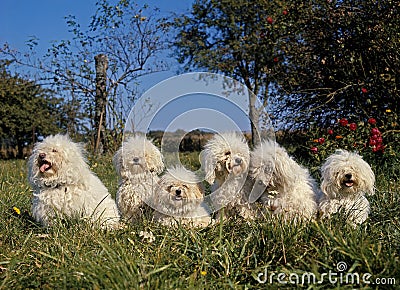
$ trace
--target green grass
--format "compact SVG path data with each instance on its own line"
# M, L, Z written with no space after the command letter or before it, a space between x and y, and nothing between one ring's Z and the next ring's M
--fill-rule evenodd
M309 272L315 274L318 281L324 273L337 272L338 262L345 262L348 268L343 273L351 272L360 274L371 273L370 281L380 278L396 278L396 285L385 288L398 288L400 283L400 266L399 262L400 242L400 199L399 182L385 175L385 167L377 173L377 191L375 196L370 197L372 212L367 222L356 229L349 228L340 216L328 221L299 225L285 224L276 219L269 217L257 222L247 222L238 218L215 226L200 230L165 228L147 221L114 231L95 229L86 224L74 220L62 223L50 229L42 229L29 220L31 192L26 177L26 161L0 161L0 211L3 215L0 224L0 289L23 289L32 288L55 289L208 289L230 288L241 289L275 289L279 286L290 288L277 282L277 274L284 273L293 277ZM92 167L114 196L118 182L109 158L90 160ZM322 284L297 285L298 288L340 289L345 288L381 288L377 285L336 283L331 284L326 275ZM259 274L267 271L269 277L273 273L273 283L260 284L256 279ZM140 235L142 231L154 233L154 241ZM14 205L22 211L19 215L13 210ZM187 164L195 166L195 158Z

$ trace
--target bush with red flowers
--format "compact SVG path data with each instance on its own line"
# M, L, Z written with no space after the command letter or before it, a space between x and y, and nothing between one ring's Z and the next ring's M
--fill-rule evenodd
M346 118L342 118L338 119L336 124L329 128L312 128L307 132L311 135L307 144L309 154L316 162L320 163L337 149L344 149L350 151L356 151L364 156L369 161L374 162L378 162L384 159L396 162L400 159L399 145L400 141L400 133L399 126L397 122L397 115L391 114L391 110L386 110L385 114L387 117L386 122L380 121L379 123L376 118L371 117L365 121L361 121L355 122Z

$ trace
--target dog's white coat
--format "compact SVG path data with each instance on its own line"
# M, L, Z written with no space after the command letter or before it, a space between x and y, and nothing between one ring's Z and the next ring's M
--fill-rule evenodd
M159 177L157 176L164 170L164 164L162 155L158 148L149 140L143 135L139 134L128 138L124 141L120 148L114 155L113 162L119 176L119 187L116 195L117 205L122 218L127 221L135 222L141 217L146 210L151 210L148 203L151 203Z
M356 153L349 152L345 150L338 150L328 157L321 168L321 189L323 193L319 206L319 210L322 217L327 217L341 210L348 218L348 222L354 226L363 223L368 217L370 210L370 205L365 196L367 194L374 194L375 175L368 163L363 160L361 156Z
M299 164L288 155L287 151L276 142L271 140L265 140L251 152L251 159L249 173L249 177L244 188L245 194L249 195L250 207L253 211L252 217L257 216L254 211L270 210L275 214L280 214L285 218L290 220L299 218L304 219L310 219L316 216L318 207L317 204L319 192L316 182L307 169Z
M177 166L166 169L168 170L160 179L155 198L155 210L153 218L154 220L168 226L175 225L177 221L184 225L194 227L205 227L211 223L211 217L209 213L202 203L204 195L203 189L200 184L200 180L195 173L186 169L182 166Z
M115 202L109 194L107 189L96 175L92 173L85 159L83 147L79 144L72 142L68 136L64 135L56 135L47 137L41 142L36 143L28 162L28 175L29 181L34 190L32 202L32 211L34 219L39 222L44 226L48 226L52 224L52 220L57 216L66 217L88 218L92 221L98 222L101 226L113 228L119 224L119 215Z

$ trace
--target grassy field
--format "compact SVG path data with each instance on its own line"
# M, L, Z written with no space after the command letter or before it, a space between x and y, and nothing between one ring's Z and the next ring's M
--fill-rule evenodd
M146 221L115 231L106 231L92 228L86 224L75 221L60 223L52 229L42 229L29 220L31 192L26 177L26 161L0 161L0 211L2 215L0 226L0 289L24 289L31 288L54 289L217 289L258 289L294 288L341 289L365 288L380 289L386 283L385 289L398 289L400 282L400 194L398 177L388 176L385 168L377 169L377 193L369 198L373 210L367 222L356 229L347 226L340 216L328 221L319 221L301 225L285 224L271 217L255 222L247 222L238 218L203 230L169 229ZM114 196L117 188L117 179L108 157L90 161L92 167ZM152 232L153 237L143 234ZM20 209L19 215L13 207Z

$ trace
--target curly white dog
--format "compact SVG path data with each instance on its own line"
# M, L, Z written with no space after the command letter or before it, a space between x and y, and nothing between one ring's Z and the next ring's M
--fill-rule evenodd
M226 132L219 134L215 134L205 145L200 154L200 159L205 175L205 179L211 186L212 195L211 196L210 206L216 209L220 209L224 207L224 214L228 217L236 214L237 208L243 202L242 197L241 190L245 182L247 176L250 157L249 147L243 135L233 132Z
M41 142L36 143L34 147L33 152L29 159L28 165L29 173L28 172L29 181L34 190L32 204L33 218L44 226L52 225L54 218L58 217L89 217L91 221L98 223L103 227L113 228L119 225L119 216L116 204L99 178L92 173L85 159L83 147L79 144L72 142L68 136L64 135L56 135L47 137Z
M318 209L317 203L319 192L315 181L312 177L307 169L300 165L288 155L287 151L277 143L271 140L264 140L260 145L255 148L251 154L251 159L249 173L250 177L246 183L245 191L250 191L249 198L250 206L253 211L250 217L257 217L267 209L271 211L275 214L280 214L286 219L290 220L299 218L304 219L309 219L315 217Z
M364 194L374 194L374 190L375 176L371 168L368 163L364 161L360 155L343 150L338 150L327 158L321 169L322 178L321 187L323 194L319 207L320 213L323 218L340 211L344 213L348 218L348 222L354 226L363 223L368 217L370 210L370 205Z
M116 197L118 208L123 219L135 222L150 210L149 204L155 191L156 185L159 179L157 175L164 170L164 164L162 155L158 148L149 140L144 135L138 134L128 138L122 144L120 148L114 155L113 162L120 179L119 186Z
M176 166L168 169L166 174L161 177L155 198L155 205L154 220L168 226L175 225L177 221L184 225L192 227L205 227L211 223L211 217L202 203L204 195L204 192L199 179L194 172L188 170L182 166Z

